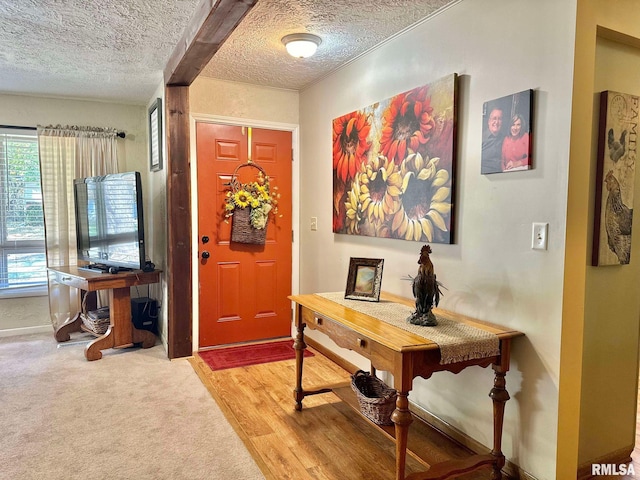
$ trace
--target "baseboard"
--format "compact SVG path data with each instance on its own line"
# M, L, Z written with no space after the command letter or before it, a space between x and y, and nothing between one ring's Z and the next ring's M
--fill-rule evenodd
M485 454L490 452L490 449L441 419L427 411L421 407L410 401L410 409L414 416L471 451L476 454ZM305 342L311 347L350 373L354 373L360 368L345 359L311 338L305 337ZM510 479L517 480L537 480L534 476L523 470L517 465L507 460L502 472Z
M601 457L599 457L586 463L580 465L578 468L577 480L585 480L599 477L591 474L591 466L594 464L611 464L615 465L628 464L632 461L631 454L633 452L635 445L631 445L607 454Z
M27 335L41 333L51 333L53 337L54 331L52 325L47 325L29 327L25 327L10 329L6 329L0 330L0 337L7 337L23 335Z

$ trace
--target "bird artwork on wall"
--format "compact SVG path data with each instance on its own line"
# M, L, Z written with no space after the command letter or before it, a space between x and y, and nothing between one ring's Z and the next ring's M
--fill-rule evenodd
M424 245L421 249L420 256L418 262L419 266L418 273L412 280L412 288L415 299L416 310L407 318L408 322L415 325L428 326L436 326L438 322L431 308L438 306L440 298L442 284L437 281L433 264L430 259L430 255L432 252L430 245Z
M618 140L615 137L613 128L610 128L608 132L608 144L609 156L611 160L615 163L624 155L625 151L625 141L627 130L623 130Z
M608 192L605 207L605 225L607 236L607 243L610 250L614 252L621 264L628 264L630 260L631 240L631 231L633 210L624 205L621 195L620 186L612 171L609 171L605 178L605 185Z
M638 112L640 108L640 96L610 91L603 91L601 95L597 167L596 172L596 193L594 219L592 266L617 265L625 265L630 263L633 207L635 179L635 167L638 124Z

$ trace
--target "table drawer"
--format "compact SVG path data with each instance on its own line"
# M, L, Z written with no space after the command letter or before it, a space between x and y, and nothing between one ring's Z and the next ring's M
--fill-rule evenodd
M86 280L70 274L61 272L53 272L54 278L56 282L65 285L81 289L88 289Z
M304 308L302 310L302 320L308 327L322 332L334 341L339 346L357 352L368 358L371 351L371 343L370 339L349 328L311 310Z

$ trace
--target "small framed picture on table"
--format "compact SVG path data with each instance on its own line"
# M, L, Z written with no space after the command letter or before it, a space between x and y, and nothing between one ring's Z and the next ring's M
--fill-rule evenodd
M351 257L345 293L345 299L362 300L375 302L379 301L381 286L384 259L358 258Z

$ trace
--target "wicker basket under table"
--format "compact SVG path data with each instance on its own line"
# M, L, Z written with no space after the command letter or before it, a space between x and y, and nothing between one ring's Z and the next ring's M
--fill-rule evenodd
M393 424L391 417L396 405L397 391L389 387L379 379L368 372L358 370L351 378L351 387L355 393L359 404L361 413L367 418L376 424L381 425L389 425Z
M108 317L95 319L85 313L81 313L82 326L81 324L83 330L96 335L103 335L107 330L110 324L110 318Z

